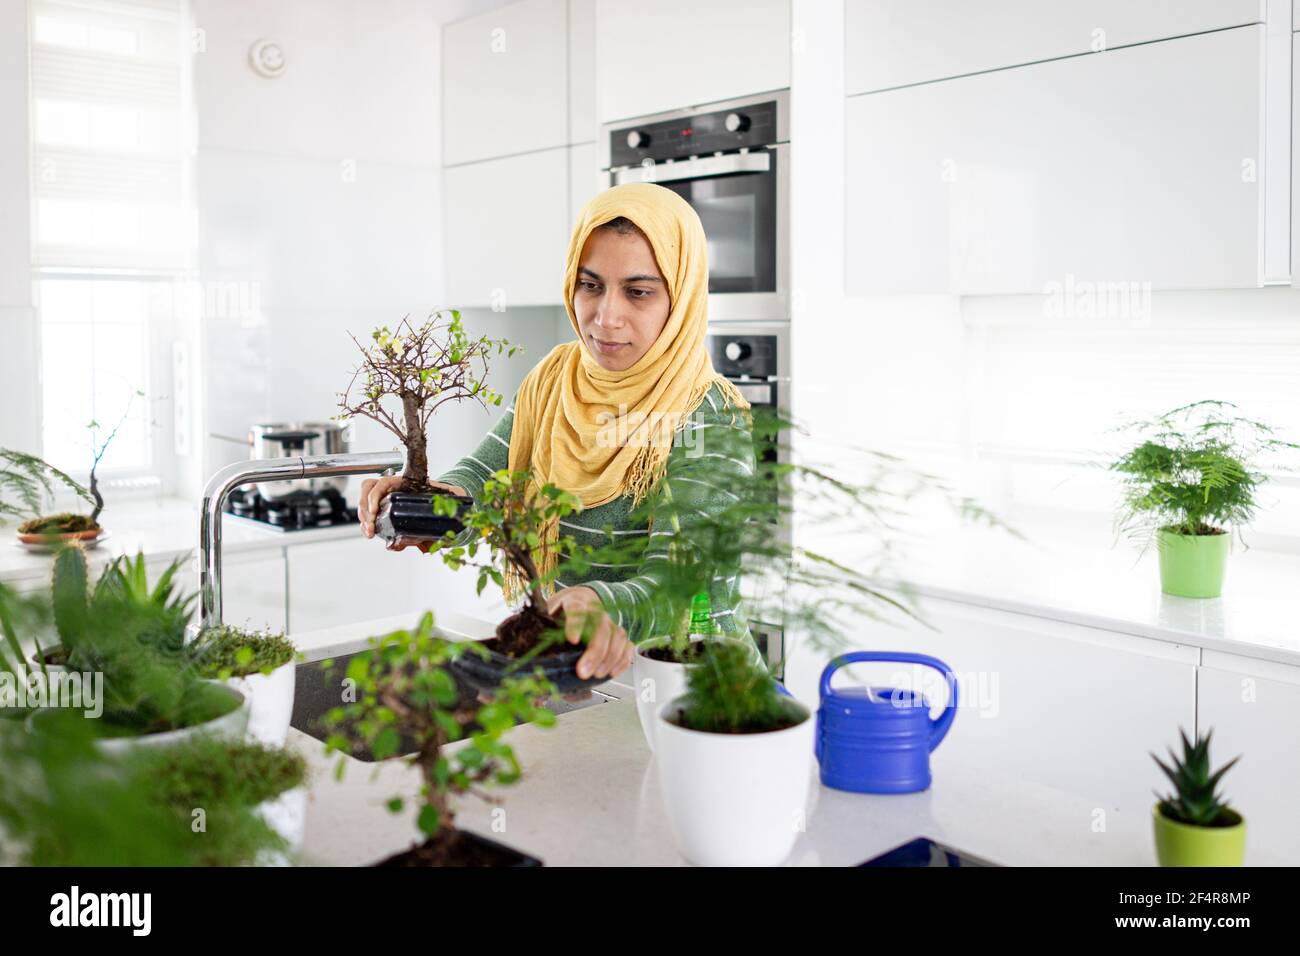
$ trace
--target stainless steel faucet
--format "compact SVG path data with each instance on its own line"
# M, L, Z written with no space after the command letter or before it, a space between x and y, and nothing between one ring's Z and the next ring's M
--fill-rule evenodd
M222 624L222 579L221 541L222 515L227 496L236 488L251 483L319 477L340 477L381 473L389 469L402 470L405 464L404 452L399 451L250 460L227 466L213 475L204 489L200 521L200 628Z

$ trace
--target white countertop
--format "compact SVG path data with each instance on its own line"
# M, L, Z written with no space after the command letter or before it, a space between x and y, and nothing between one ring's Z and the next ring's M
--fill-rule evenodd
M166 498L153 501L134 501L111 506L102 520L109 537L102 544L86 552L93 566L101 566L116 556L142 553L151 560L172 561L198 551L200 519L198 504L179 499ZM336 526L283 532L226 514L222 522L223 553L228 554L355 537L360 533L355 525ZM27 551L16 541L16 525L10 524L0 530L0 581L17 584L43 578L49 574L52 556Z
M1154 866L1150 813L1108 809L1104 832L1094 832L1097 802L1081 795L999 775L986 766L967 766L955 750L935 752L933 786L926 792L904 795L851 794L814 785L806 831L800 836L789 862L793 865L855 865L921 835L994 862L1009 865L1085 865ZM653 755L643 740L629 686L612 682L601 689L622 699L563 714L554 728L516 727L509 736L525 772L519 784L494 790L504 811L505 832L493 830L492 806L469 797L459 801L457 825L492 837L543 859L547 865L682 865L659 793ZM370 764L347 758L343 780L334 779L337 756L325 756L323 743L292 729L289 743L305 755L313 773L304 847L309 864L366 865L410 846L416 839L414 800L420 784L417 772L399 759ZM358 650L365 637L416 623L404 616L295 637L310 660ZM493 625L460 615L445 615L441 627L448 636L486 636ZM1294 865L1298 862L1250 850L1247 865ZM399 794L407 800L407 810L395 816L383 804Z
M1300 625L1296 624L1297 587L1300 583L1300 556L1254 548L1246 550L1234 539L1221 598L1190 600L1161 593L1157 557L1154 547L1144 553L1124 539L1114 544L1108 534L1061 530L1049 533L1022 529L1028 540L1018 540L1004 533L969 527L949 530L916 547L898 573L924 595L1287 664L1300 666Z

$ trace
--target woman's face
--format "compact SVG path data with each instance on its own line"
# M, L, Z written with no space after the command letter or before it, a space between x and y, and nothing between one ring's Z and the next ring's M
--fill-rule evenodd
M580 333L592 355L604 369L619 372L632 367L653 345L666 324L670 309L667 283L660 273L648 240L639 232L623 235L611 229L596 228L587 239L580 258L573 305Z

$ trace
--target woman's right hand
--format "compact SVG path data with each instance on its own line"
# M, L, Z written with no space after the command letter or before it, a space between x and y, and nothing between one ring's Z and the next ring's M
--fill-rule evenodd
M399 489L403 481L402 476L387 476L377 479L367 479L362 482L360 500L358 504L358 515L363 534L368 538L372 538L375 533L374 520L383 499L389 494ZM462 496L466 494L466 490L462 487L436 481L429 481L431 488ZM408 546L404 540L399 538L392 544L392 550L401 550ZM427 551L430 543L424 542L418 544L422 550Z

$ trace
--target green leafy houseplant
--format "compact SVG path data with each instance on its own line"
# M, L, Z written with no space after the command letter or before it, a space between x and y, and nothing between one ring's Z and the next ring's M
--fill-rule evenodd
M1192 741L1180 730L1182 746L1181 757L1171 750L1169 764L1152 754L1154 760L1173 786L1173 791L1162 798L1158 792L1154 810L1157 853L1162 865L1240 865L1244 852L1245 823L1241 815L1229 807L1218 791L1220 780L1241 759L1237 756L1217 770L1212 770L1209 753L1212 730Z
M192 611L193 597L179 597L174 590L174 575L180 563L173 564L151 588L145 575L143 558L117 560L107 567L93 588L89 586L85 553L76 545L63 548L55 557L51 596L54 621L71 671L103 674L103 718L87 722L101 735L131 736L176 730L212 720L240 706L232 693L203 679L184 643L185 628ZM60 711L49 715L48 726L83 720L79 712Z
M351 658L346 672L356 699L327 713L325 722L335 729L327 742L330 749L346 755L352 747L344 727L369 744L377 760L408 752L407 762L418 768L421 782L416 823L424 842L378 864L391 866L493 865L511 860L514 851L456 829L453 799L467 793L490 799L485 787L515 783L522 770L511 746L503 737L518 721L553 726L554 714L537 702L551 696L555 688L537 677L511 677L502 682L489 702L480 704L473 695L462 692L447 666L466 646L433 636L433 615L426 613L413 631L401 630L373 639L368 650ZM397 795L387 803L391 813L404 812L407 801ZM346 762L340 756L337 773L342 773Z
M1237 415L1233 403L1205 400L1182 406L1153 419L1123 425L1121 430L1140 432L1141 441L1109 466L1122 480L1123 496L1116 523L1117 530L1138 540L1144 547L1156 540L1161 560L1162 586L1166 593L1189 597L1218 597L1233 529L1239 536L1256 512L1258 488L1267 480L1259 462L1268 457L1280 462L1281 454L1300 450L1300 445L1279 440L1267 424Z
M776 682L767 669L738 643L705 642L700 650L698 665L687 672L687 689L670 719L683 728L709 733L722 734L761 733L790 727L799 722L800 716L791 706L792 701L778 691Z
M36 515L46 500L53 495L56 485L61 484L87 502L92 501L89 491L67 475L36 456L0 447L0 522L13 518L20 519ZM25 521L21 527L30 529L26 533L39 533L43 525Z

